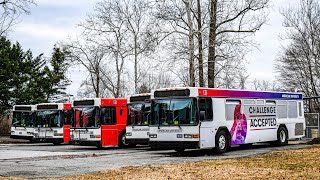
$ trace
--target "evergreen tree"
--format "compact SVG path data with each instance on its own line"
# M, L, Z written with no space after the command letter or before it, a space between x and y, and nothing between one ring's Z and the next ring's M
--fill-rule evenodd
M4 37L0 37L0 114L6 110L12 108L13 105L18 104L34 104L46 102L50 96L61 92L66 86L70 84L69 80L66 78L65 73L69 65L66 60L67 51L66 50L55 47L50 61L52 68L49 68L46 64L46 60L44 59L42 54L34 58L32 52L29 50L24 52L19 43L12 44L11 42Z

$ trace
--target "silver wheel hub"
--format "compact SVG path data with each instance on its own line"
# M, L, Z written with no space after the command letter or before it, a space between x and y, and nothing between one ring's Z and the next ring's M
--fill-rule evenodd
M226 145L226 140L225 136L221 135L219 138L219 142L218 140L219 144L218 145L220 149L225 149Z
M124 145L128 145L126 143L126 139L124 134L122 137L122 142Z
M285 142L286 140L286 134L284 130L280 131L280 140L281 142Z

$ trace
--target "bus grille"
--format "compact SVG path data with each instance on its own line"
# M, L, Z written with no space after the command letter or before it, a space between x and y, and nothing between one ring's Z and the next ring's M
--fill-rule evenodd
M295 126L295 135L303 135L303 123L296 123Z

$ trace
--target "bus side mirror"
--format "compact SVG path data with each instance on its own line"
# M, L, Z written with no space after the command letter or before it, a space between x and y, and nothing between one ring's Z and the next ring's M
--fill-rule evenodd
M200 111L200 119L201 121L205 120L205 111Z

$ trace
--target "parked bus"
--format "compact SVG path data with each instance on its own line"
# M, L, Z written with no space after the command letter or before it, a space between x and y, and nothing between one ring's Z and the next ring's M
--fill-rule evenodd
M123 98L85 98L87 99L77 100L73 101L74 116L72 125L71 130L71 140L73 144L87 145L91 145L99 147L105 147L116 146L123 147L126 145L125 140L125 132L127 120L127 99Z
M210 149L215 148L218 153L226 152L231 145L235 145L250 144L260 142L271 142L278 145L286 145L289 139L303 138L305 130L305 122L303 110L302 93L270 92L218 89L210 88L187 87L186 88L160 89L152 91L152 100L151 109L152 117L150 126L149 145L153 148L165 148L174 149L179 152L189 149Z
M13 108L13 113L11 129L11 133L10 137L14 139L25 139L30 141L31 143L34 135L34 120L33 113L35 110L35 105L15 105Z
M129 98L128 109L128 117L126 129L126 143L130 146L134 146L138 144L143 145L148 145L149 139L149 132L150 112L151 112L150 105L151 107L150 98L150 93L146 93L142 94L133 95Z
M44 103L36 105L36 109L35 118L36 122L35 137L35 141L45 142L52 143L56 145L63 143L69 143L70 137L70 125L72 118L72 104L68 103Z

